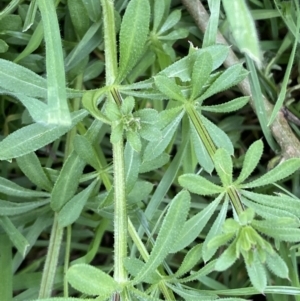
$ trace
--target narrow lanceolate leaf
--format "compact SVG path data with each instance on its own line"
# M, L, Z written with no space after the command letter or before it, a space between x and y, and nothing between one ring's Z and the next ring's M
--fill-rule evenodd
M57 125L70 126L72 122L67 102L66 91L66 85L64 65L62 46L57 16L54 1L44 0L37 0L38 6L40 10L44 29L44 38L46 46L46 58L47 80L48 117L47 123Z
M213 95L221 91L223 91L237 84L237 80L239 80L241 74L243 74L244 70L241 64L237 64L230 67L220 74L217 78L209 87L200 97L198 100L201 104L203 100L204 100Z
M180 21L181 15L181 11L179 10L173 10L168 16L167 18L159 30L158 34L160 35L165 32L172 28Z
M155 84L156 86L161 93L162 93L168 98L172 100L176 100L181 102L184 103L185 101L185 99L181 91L181 88L176 84L174 80L165 76L158 75L154 78Z
M143 269L144 264L145 263L140 260L136 258L127 258L129 257L125 258L123 262L125 267L130 274L134 277ZM162 279L157 271L155 271L150 274L146 275L146 277L143 281L150 284L157 283Z
M213 158L216 170L224 187L231 185L232 181L232 177L233 169L232 160L230 156L226 150L222 148L219 148L216 152Z
M83 109L72 114L72 122L71 126L44 125L40 124L32 124L22 128L14 132L0 142L0 160L9 160L25 155L38 149L54 141L67 132L86 116L87 112Z
M154 271L162 262L169 253L173 245L177 240L182 230L182 226L186 219L189 210L190 204L190 194L186 191L180 191L172 201L163 222L152 250L148 260L144 266L143 270L138 274L134 280L135 284L139 282L143 279L150 273Z
M4 216L0 217L0 224L1 228L5 231L8 236L13 244L23 257L25 256L26 252L26 251L29 246L30 245L26 239L21 233L15 226L8 217Z
M222 0L226 15L230 25L233 36L241 52L245 53L259 65L260 65L261 61L261 55L259 47L259 42L253 18L246 4L246 0Z
M262 155L263 151L263 143L260 139L252 144L251 145L247 151L245 157L243 164L242 169L238 178L235 182L236 184L240 184L241 183L248 178L256 167Z
M242 97L236 98L230 101L219 105L201 106L201 110L210 112L221 113L226 113L236 111L238 110L247 104L250 98L247 96Z
M183 228L181 224L181 229L182 229L180 237L177 241L172 247L172 253L174 253L178 251L183 249L196 239L206 225L209 219L210 219L223 197L223 194L219 196L211 203L204 209L185 222L183 226Z
M58 214L58 222L60 227L65 227L72 224L74 222L78 219L87 201L96 185L97 181L95 180L85 189L73 197L70 201L65 204Z
M185 274L191 271L194 266L201 260L202 246L202 244L198 244L191 248L185 256L183 261L176 273L175 272L176 277L180 277Z
M91 142L86 136L78 135L76 135L73 142L75 152L77 153L80 158L88 164L92 166L95 170L99 171L101 168L101 164L96 151Z
M300 168L300 159L298 158L292 158L282 163L267 173L256 180L246 184L240 185L240 187L245 188L252 188L267 185L283 179L291 175Z
M163 153L163 152L167 147L173 137L173 136L177 129L178 125L182 118L185 112L181 111L162 131L162 136L159 140L151 141L148 144L145 149L144 156L145 159L150 160L154 159Z
M223 188L207 180L203 177L198 175L192 174L185 174L181 176L180 176L178 180L180 185L184 188L188 189L190 192L201 195L211 195L221 193L225 190Z
M50 201L49 200L30 202L22 202L18 203L1 200L0 201L0 216L11 216L21 214L42 206L48 203Z
M165 9L165 5L166 5L164 1L158 0L154 0L154 4L153 9L154 9L153 20L153 31L155 32L157 31L162 20L164 15Z
M93 296L97 295L101 296L110 295L114 292L120 290L118 283L111 277L106 273L92 266L85 264L78 264L71 266L67 272L66 276L68 281L72 287L81 292L89 295L93 295Z
M206 118L202 115L201 114L201 119L214 144L218 147L220 148L224 148L230 155L234 155L234 150L233 145L230 139L226 133L219 127Z
M51 191L53 185L45 173L37 156L34 152L32 152L28 154L17 158L17 163L19 167L29 180L38 187L43 189L47 191Z
M212 72L213 64L212 58L209 52L205 52L203 53L197 57L195 63L193 67L191 85L192 83L192 92L190 98L193 99L197 97L202 89L204 85L210 77L210 73Z
M217 260L215 266L215 270L219 271L223 271L228 269L231 265L232 266L237 259L236 254L236 240L230 244L230 245L221 255Z
M47 96L47 83L45 79L32 71L24 67L14 63L13 62L0 59L0 86L3 88L8 90L12 92L24 94L28 96L46 98Z
M72 198L75 193L77 189L82 172L85 165L85 162L73 151L70 155L65 162L61 171L53 188L51 195L51 206L53 210L57 212Z
M269 221L269 223L262 221L256 221L254 222L253 223L253 227L260 232L271 237L280 241L293 242L299 242L300 240L300 229L298 228L284 227L279 227L270 223Z
M43 102L35 98L26 96L26 95L19 93L6 93L9 95L11 95L21 101L21 102L28 111L33 120L38 123L45 124L46 124L47 115L47 105ZM3 94L6 94L5 91Z
M86 9L91 20L91 21L96 22L101 18L101 8L100 1L90 0L84 0L83 3Z
M204 262L206 262L210 260L217 250L217 248L208 248L208 244L213 237L215 237L222 232L222 227L224 223L227 214L228 204L228 200L226 199L223 204L218 216L214 222L207 235L204 242L202 252Z
M134 151L134 150L130 145L129 143L126 143L125 150L124 150L125 170L126 193L129 193L133 188L137 181L140 167L140 155L139 153Z
M127 6L125 13L122 20L120 32L120 55L119 74L118 79L120 83L132 69L140 58L143 52L144 48L147 38L149 30L150 14L150 6L148 0L131 0Z
M159 75L164 75L168 77L176 77L180 78L184 82L191 80L191 71L194 63L196 59L201 53L208 51L212 57L213 61L213 70L217 69L224 61L227 56L229 51L228 46L219 44L217 45L209 46L204 49L200 49L178 61L173 64L160 72Z
M13 182L4 178L0 177L0 192L6 195L9 195L24 198L44 197L49 197L49 193L45 192L32 190L25 188L24 188Z
M245 262L249 278L254 287L260 292L262 293L266 287L267 283L267 278L266 274L265 269L262 263L259 261L258 256L254 250L254 259L251 264L248 264L246 260Z
M272 254L267 253L266 262L266 264L269 270L275 275L281 278L284 278L289 279L289 271L287 266L284 260L275 252Z

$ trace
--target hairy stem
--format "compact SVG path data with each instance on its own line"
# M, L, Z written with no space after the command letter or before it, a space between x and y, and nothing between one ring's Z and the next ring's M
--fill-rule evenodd
M300 157L300 142L294 134L289 125L282 111L279 111L271 127L272 134L275 139L279 145L282 153L282 157L286 159L294 157ZM199 29L204 33L208 25L209 16L206 10L202 4L200 0L182 0L182 2L194 20ZM227 68L239 62L239 60L231 48L230 47L229 53L223 65ZM249 80L247 78L239 83L238 86L241 92L246 96L252 96ZM273 110L273 105L263 96L264 105L267 113L270 116ZM218 31L216 39L216 43L229 45L225 39L222 34ZM251 98L250 103L255 112L253 100Z
M113 144L113 158L114 180L114 237L115 241L114 250L114 279L119 283L124 284L127 280L127 274L123 264L124 257L127 257L127 215L125 193L125 181L124 158L124 153L123 138L118 142ZM113 1L109 0L101 0L103 11L104 37L105 47L106 79L106 85L108 86L114 84L117 74L117 59L114 11ZM108 94L108 101L114 101L120 106L119 99L113 96L117 93L113 89L112 94ZM114 121L112 125L112 130L117 125Z

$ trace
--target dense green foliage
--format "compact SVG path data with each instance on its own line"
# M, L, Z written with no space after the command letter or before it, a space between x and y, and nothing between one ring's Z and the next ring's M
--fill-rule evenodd
M51 301L124 300L219 300L236 301L247 300L257 294L264 294L269 301L300 300L298 265L300 234L300 188L299 184L300 152L300 105L297 101L299 85L298 46L300 23L300 9L297 1L245 0L173 0L14 0L1 2L0 25L0 87L2 128L0 146L0 301L46 300Z

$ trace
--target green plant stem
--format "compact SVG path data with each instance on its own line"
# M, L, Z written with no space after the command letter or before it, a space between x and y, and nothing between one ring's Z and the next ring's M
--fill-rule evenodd
M51 297L51 294L54 281L55 274L57 266L58 258L63 235L63 228L58 227L58 221L57 214L55 214L52 228L51 233L48 251L47 253L46 260L43 272L42 277L39 294L39 299L47 298Z
M272 134L275 139L281 148L281 152L282 156L286 159L296 157L300 157L300 142L295 135L291 129L282 111L279 111L271 127ZM209 16L206 10L202 4L200 0L182 0L182 2L194 20L199 29L204 33L207 28L209 20ZM235 64L239 63L239 60L233 51L231 47L229 49L229 53L223 65L227 68ZM240 91L246 96L252 96L249 80L246 79L238 84ZM268 115L270 117L274 107L263 95L262 97L265 108ZM216 41L216 43L228 45L227 41L225 39L222 34L218 30ZM250 103L255 112L255 109L253 99L251 97Z
M66 238L66 246L64 262L64 274L65 276L69 267L70 256L71 246L72 229L70 225L65 229L67 229ZM69 297L69 294L67 277L64 277L64 297Z
M127 273L123 265L124 258L127 257L127 216L125 192L125 180L124 157L124 153L123 138L117 143L113 143L113 159L114 181L114 237L115 241L114 250L114 278L118 283L123 284L127 281ZM103 11L104 37L105 48L106 78L106 86L110 86L115 82L117 75L117 56L116 45L115 22L113 1L107 0L101 0ZM111 94L108 94L108 101L114 101L120 106L118 99L114 99ZM112 131L117 124L114 123L112 125ZM114 94L118 92L113 90Z
M12 266L12 248L10 238L5 234L4 233L0 235L0 279L1 277L0 286L0 300L10 301L14 299L12 294L13 290L13 281L12 275L13 277Z

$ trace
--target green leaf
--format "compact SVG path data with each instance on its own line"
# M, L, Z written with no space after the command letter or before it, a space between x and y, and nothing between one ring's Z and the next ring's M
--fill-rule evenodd
M38 6L40 10L44 29L44 38L46 46L46 58L47 80L47 92L48 108L47 112L48 118L47 123L55 125L70 126L72 121L67 102L66 91L66 85L64 65L62 46L59 27L55 7L54 1L44 0L38 0Z
M184 111L181 111L162 131L162 136L160 140L150 141L147 145L144 152L143 158L149 161L154 159L163 153L163 152L167 147L173 137L173 136L177 129L178 125L182 118L184 114Z
M76 195L62 207L58 214L58 223L60 227L66 227L70 225L76 221L79 217L86 203L97 183L97 180L95 180L86 188Z
M136 152L140 152L142 147L140 135L136 132L132 131L126 131L126 136L127 140L131 146Z
M135 106L135 99L131 96L127 96L129 97L126 97L123 101L121 105L121 110L123 114L123 115L127 115L131 114Z
M191 275L185 278L179 280L181 281L178 282L182 283L191 282L189 281L200 280L201 282L201 278L205 276L214 271L215 271L215 268L216 260L212 260L199 270L197 272L191 271Z
M84 264L78 264L71 266L67 272L66 276L68 281L71 285L73 287L77 290L83 293L90 295L97 295L101 296L110 295L116 291L120 290L118 283L111 277L106 273L92 266Z
M54 141L67 132L72 128L88 114L85 110L80 110L72 114L72 125L70 126L45 125L39 124L32 124L22 128L14 132L0 142L0 160L9 160L25 155L34 151Z
M89 91L83 94L82 103L85 109L87 109L92 116L97 119L105 123L109 124L112 122L97 108L99 98L101 103L105 95L107 91L107 87L103 87L96 92L94 91Z
M211 240L211 239L215 237L222 232L222 227L224 223L227 214L228 204L228 200L225 200L219 213L216 219L210 229L204 241L203 246L202 253L204 262L208 262L213 256L217 250L217 247L213 248L208 248L208 244Z
M246 262L248 261L245 261L247 272L249 277L252 284L259 292L263 293L266 287L267 283L267 278L265 269L263 265L259 260L256 251L252 251L254 252L254 259L251 264L251 265Z
M157 88L157 89L171 100L176 100L183 103L185 102L185 99L181 91L181 88L176 84L174 80L165 76L158 75L154 77L154 81Z
M235 182L235 184L239 184L246 180L251 174L256 167L263 153L263 142L260 140L257 141L251 144L245 155L245 156L243 164L242 169L239 176Z
M90 26L89 16L88 15L85 4L86 1L80 0L68 0L67 5L68 5L68 9L71 19L72 23L74 27L75 31L79 37L80 38L82 38L89 28ZM88 1L86 2L90 2L92 1Z
M190 192L201 195L210 195L222 193L224 190L222 187L218 186L207 180L204 177L193 174L183 174L185 175L181 175L178 179L180 185L184 188L188 189Z
M192 91L191 94L190 99L194 99L198 96L204 85L210 77L210 73L212 72L213 64L213 60L209 52L204 52L198 56L195 61L195 63L193 67L191 83L192 87Z
M102 167L97 153L94 147L91 143L89 139L87 137L80 135L76 135L74 138L73 143L74 149L78 156L84 161L88 164L92 166L95 170L100 171Z
M49 197L49 193L45 192L32 190L30 189L24 188L13 182L4 178L0 177L0 192L4 194L18 197L22 198L26 198L45 197Z
M185 221L189 210L190 204L190 196L188 192L183 190L184 191L179 192L171 202L171 204L164 219L156 240L147 262L145 263L144 267L136 277L134 280L134 283L138 283L158 267L169 253L174 243L178 238L182 230L182 225Z
M173 10L168 16L166 20L165 20L163 24L160 28L158 32L159 36L160 35L172 28L180 21L181 17L181 11L179 10Z
M224 271L226 270L233 265L237 258L236 255L236 240L234 240L229 246L221 255L217 260L215 266L215 270L218 271Z
M213 61L213 70L217 69L224 61L228 54L228 46L222 45L212 45L214 46L207 47L203 49L199 49L189 55L174 63L170 66L158 73L158 75L163 75L169 77L176 77L180 78L184 82L191 81L191 71L195 62L196 58L204 52L209 52L212 57Z
M296 215L299 219L300 217L300 200L295 198L290 197L285 195L276 196L272 195L268 195L256 193L244 190L241 190L241 194L247 198L258 203L269 207L281 209L289 212Z
M138 178L139 171L140 165L140 156L138 152L134 151L134 150L130 145L129 143L126 143L124 152L125 174L126 192L129 193L133 188Z
M176 242L172 247L172 253L174 253L185 248L187 246L197 238L213 214L223 197L223 194L220 195L204 209L198 213L196 214L184 223L183 226L181 224L181 232L180 236Z
M235 236L235 233L233 232L229 232L231 233L221 234L214 237L208 242L207 247L208 251L210 249L217 249L221 246L224 245Z
M26 96L46 98L47 94L47 81L43 78L32 71L24 67L14 63L13 62L0 59L0 85L1 87L10 91L26 95Z
M83 0L83 3L87 12L88 12L89 18L90 16L91 21L96 22L101 18L101 8L100 1L96 0Z
M213 158L216 170L221 181L224 187L230 186L232 183L232 177L233 169L232 160L230 156L226 150L222 148L218 148Z
M129 287L128 291L129 290L134 296L136 296L137 299L141 301L162 301L164 300L154 297L153 297L150 295L138 289L136 289L133 287Z
M299 169L300 167L300 159L298 158L293 158L288 160L287 160L282 163L281 164L276 166L276 167L259 178L249 183L240 185L238 185L242 188L251 188L263 186L274 183L275 182L283 179L289 176Z
M207 27L204 33L204 35L202 47L206 47L215 44L216 42L217 35L219 22L220 12L220 0L214 1L216 0L212 1L208 1L210 13L210 16Z
M120 57L119 70L118 81L121 82L133 68L140 58L143 52L144 48L147 38L149 30L150 14L150 6L148 0L131 0L127 6L125 13L122 20L120 32Z
M281 278L284 278L289 279L289 271L287 265L283 259L275 252L272 254L267 253L266 260L266 264L268 269L275 275Z
M164 1L158 0L154 0L154 4L153 9L154 10L153 15L153 32L157 32L158 28L162 21L164 15L166 3Z
M79 42L71 51L68 55L65 60L66 71L69 71L77 65L82 59L87 57L93 50L103 42L103 35L99 30L99 29L102 24L102 20L100 20L95 23L93 23L81 40Z
M6 233L9 238L18 251L22 256L24 259L26 252L27 249L30 245L26 239L21 233L15 226L7 216L0 216L0 225Z
M116 124L118 125L114 127L113 126L110 138L110 141L113 145L113 143L117 143L122 139L124 130L123 128L123 124L122 123L118 123L120 124Z
M235 64L227 69L219 75L215 81L211 83L211 84L207 90L203 93L197 101L201 104L204 100L213 95L217 93L225 90L228 89L236 84L240 81L241 81L240 75L244 73L244 70L241 64Z
M0 216L11 216L21 214L42 206L50 202L49 201L49 200L30 202L23 202L19 203L11 202L3 200L0 200Z
M128 258L128 257L123 260L124 265L127 270L133 277L137 276L140 271L144 268L144 263L140 260L136 258ZM145 276L147 277L143 279L143 281L150 284L157 283L162 279L156 271L153 271L153 272Z
M234 155L234 148L232 143L230 139L226 133L219 127L206 118L202 115L201 114L201 119L205 127L211 138L217 147L225 149L230 155Z
M40 161L37 156L34 152L32 152L28 154L17 158L16 160L19 167L28 179L38 187L43 189L47 191L51 191L53 185L44 171L41 165Z
M166 154L167 153L162 153L161 155L149 161L142 161L140 167L139 173L144 173L149 172L149 171L158 169L162 167L168 163L170 159L170 155Z
M180 277L185 274L190 272L195 265L201 260L202 248L202 244L197 244L189 250L187 254L185 256L179 268L175 274L175 276L179 278Z
M201 110L209 112L222 113L227 113L239 110L241 108L247 104L250 98L248 97L250 96L246 96L242 97L239 97L225 103L219 104L220 105L201 106Z
M299 242L300 240L300 228L282 227L274 225L270 222L266 221L258 221L256 220L252 222L252 226L257 230L260 232L273 238L281 241L292 242Z
M272 204L262 205L261 204L250 201L243 197L243 190L242 193L242 202L247 206L253 209L256 213L256 214L261 216L267 219L276 219L282 217L289 217L297 220L297 216L292 211L292 213L285 210L285 208L281 209L274 207L276 208L271 207Z
M60 211L63 206L72 198L76 191L79 183L79 181L85 165L85 162L73 151L69 156L65 162L56 181L53 189L51 195L51 208L56 212Z
M261 55L259 46L259 42L254 22L250 11L247 7L245 0L222 0L224 9L226 13L227 19L228 19L233 36L241 52L245 53L259 65L261 64Z
M191 120L190 119L191 139L191 140L193 144L193 149L194 151L199 164L207 173L211 174L214 168L214 165L206 147L205 147L203 142L201 138L196 131L195 127L193 124Z

